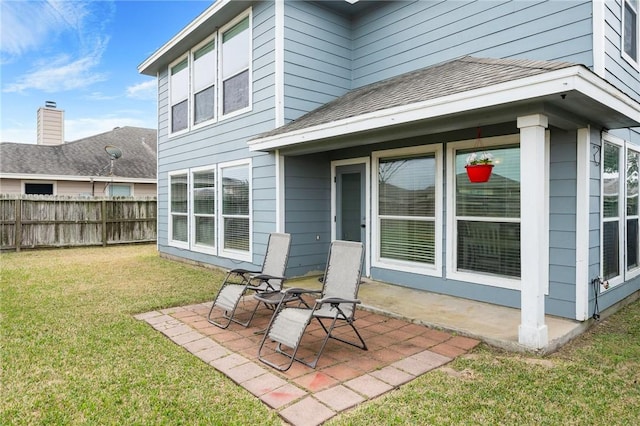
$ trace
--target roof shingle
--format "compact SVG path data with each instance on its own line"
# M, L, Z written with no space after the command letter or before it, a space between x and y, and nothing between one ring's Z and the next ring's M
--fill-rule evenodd
M57 175L64 176L103 176L109 173L110 156L105 152L105 146L110 145L118 146L123 153L122 157L114 162L113 174L120 177L133 178L156 179L157 130L152 129L133 127L120 127L104 133L60 145L50 146L4 142L0 144L0 172L4 173Z

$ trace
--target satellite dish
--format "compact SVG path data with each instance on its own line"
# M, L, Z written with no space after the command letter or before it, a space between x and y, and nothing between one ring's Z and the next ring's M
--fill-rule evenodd
M118 159L122 156L122 152L121 149L115 146L111 145L107 145L106 147L105 145L105 150L112 159Z

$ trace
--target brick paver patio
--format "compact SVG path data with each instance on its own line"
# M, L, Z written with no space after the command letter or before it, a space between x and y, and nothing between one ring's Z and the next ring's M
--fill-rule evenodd
M145 321L172 340L246 389L274 410L287 422L296 426L319 425L342 411L383 394L429 371L441 366L478 345L479 341L362 310L356 312L356 326L370 350L366 351L330 339L315 370L295 361L287 372L280 372L261 363L257 358L258 347L263 336L255 331L266 329L272 311L260 308L248 329L234 323L224 330L210 324L206 319L211 303L193 305L140 314L135 318ZM311 356L315 345L322 334L321 327L312 321L302 342L299 354ZM248 297L244 303L248 309L254 301ZM344 327L345 336L353 331Z

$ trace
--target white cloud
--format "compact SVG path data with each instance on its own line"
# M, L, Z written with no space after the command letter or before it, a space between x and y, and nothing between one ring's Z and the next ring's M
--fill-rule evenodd
M50 66L38 69L22 76L14 83L7 84L3 91L8 93L15 92L19 93L32 89L40 90L48 93L52 93L71 90L86 87L90 85L107 79L106 74L91 72L98 64L100 59L101 51L95 56L90 56L77 59L69 62L67 57L60 58Z
M83 21L88 14L89 3L70 1L56 1L52 0L47 2L35 1L3 1L2 6L0 35L2 39L2 43L0 47L3 57L10 59L17 57L51 43L61 34L70 31L77 31L83 27Z
M129 98L147 100L156 100L157 96L157 90L156 79L150 80L131 86L126 89L127 97Z
M50 1L44 2L27 1L23 2L2 1L2 62L23 56L33 51L37 59L30 65L31 70L18 77L12 82L5 85L3 91L19 93L33 89L50 93L83 88L106 79L106 75L94 71L98 66L109 41L109 37L103 34L103 28L113 12L113 5L109 2ZM51 57L48 53L57 50L66 53ZM58 39L63 38L65 42L57 46Z

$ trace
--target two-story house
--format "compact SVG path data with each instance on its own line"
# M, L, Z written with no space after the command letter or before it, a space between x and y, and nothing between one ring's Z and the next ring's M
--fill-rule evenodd
M158 77L158 248L164 255L231 268L261 264L269 232L282 231L293 235L287 276L301 276L323 268L331 239L360 240L366 247L364 274L372 279L411 288L461 297L522 309L519 342L529 348L543 348L549 341L545 313L586 322L597 307L604 309L640 292L640 204L638 200L638 167L640 163L640 9L638 0L586 1L256 1L218 0L140 65L139 72ZM488 183L471 183L464 168L470 155L491 154L493 167Z

